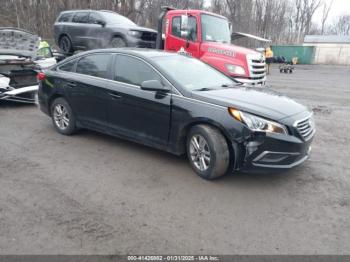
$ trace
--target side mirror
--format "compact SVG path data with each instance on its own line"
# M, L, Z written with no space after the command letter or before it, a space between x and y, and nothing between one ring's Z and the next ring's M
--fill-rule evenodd
M180 31L187 31L188 29L188 16L186 15L181 15L181 24Z
M95 24L98 24L102 26L103 28L106 24L106 22L102 20L97 20L96 19Z
M141 83L141 88L142 90L151 91L159 91L168 92L171 90L166 86L165 86L158 80L148 80Z
M228 22L230 33L231 35L233 32L233 26L231 22Z

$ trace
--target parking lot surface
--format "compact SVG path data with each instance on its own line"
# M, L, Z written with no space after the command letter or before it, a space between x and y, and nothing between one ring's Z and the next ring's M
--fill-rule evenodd
M330 66L297 66L294 74L280 74L275 66L268 82L272 89L280 91L313 109L317 127L311 157L305 164L287 173L270 175L236 174L211 182L199 178L191 169L186 159L130 142L85 130L71 137L63 136L54 131L51 121L35 107L5 103L0 104L0 254L220 254L350 254L350 92L350 67Z

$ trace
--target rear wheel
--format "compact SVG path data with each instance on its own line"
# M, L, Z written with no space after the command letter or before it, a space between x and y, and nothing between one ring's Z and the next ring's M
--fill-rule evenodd
M73 134L76 130L76 128L75 117L71 108L67 101L63 98L62 99L61 97L54 100L51 106L51 115L54 127L60 133L65 135L69 135Z
M73 46L71 42L71 41L68 36L65 35L61 37L59 42L59 46L62 51L65 55L68 55L73 54L74 51Z
M111 41L111 47L115 48L119 48L126 47L127 45L124 39L120 37L114 37Z
M219 177L225 175L229 166L229 149L226 141L223 135L217 129L207 125L199 125L192 128L189 133L187 139L187 153L189 161L192 167L196 173L200 176L205 179L214 179Z

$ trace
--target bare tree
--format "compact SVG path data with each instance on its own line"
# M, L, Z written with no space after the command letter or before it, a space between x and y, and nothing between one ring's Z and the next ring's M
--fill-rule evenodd
M55 20L61 11L73 9L83 9L112 10L128 17L141 26L156 28L157 21L161 6L171 6L182 9L203 9L220 14L228 18L232 24L234 31L238 31L255 34L261 36L272 39L276 43L298 43L302 41L304 35L313 30L312 23L312 18L316 10L320 7L322 0L210 0L210 5L204 6L209 0L92 0L1 0L0 21L0 26L9 26L20 27L38 34L44 38L52 38L52 28ZM330 5L324 9L324 21L326 21L329 13ZM343 17L344 21L340 21L342 28L342 32L346 32L346 19ZM238 43L252 46L254 43L246 40Z
M332 34L343 35L345 35L350 36L350 15L343 15L339 17L338 17L337 21L332 25L330 29Z
M333 4L334 0L332 0L329 4L328 6L326 2L323 3L322 17L321 20L321 34L323 35L325 31L325 25L329 15L329 13Z

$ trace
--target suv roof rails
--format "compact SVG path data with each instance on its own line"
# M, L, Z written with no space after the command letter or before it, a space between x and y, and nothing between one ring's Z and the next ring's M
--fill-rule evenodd
M82 12L93 11L95 10L87 9L73 9L69 10L65 10L60 13L65 13L68 12L66 13L71 12Z
M104 12L117 13L117 12L110 10L94 10L97 11Z

